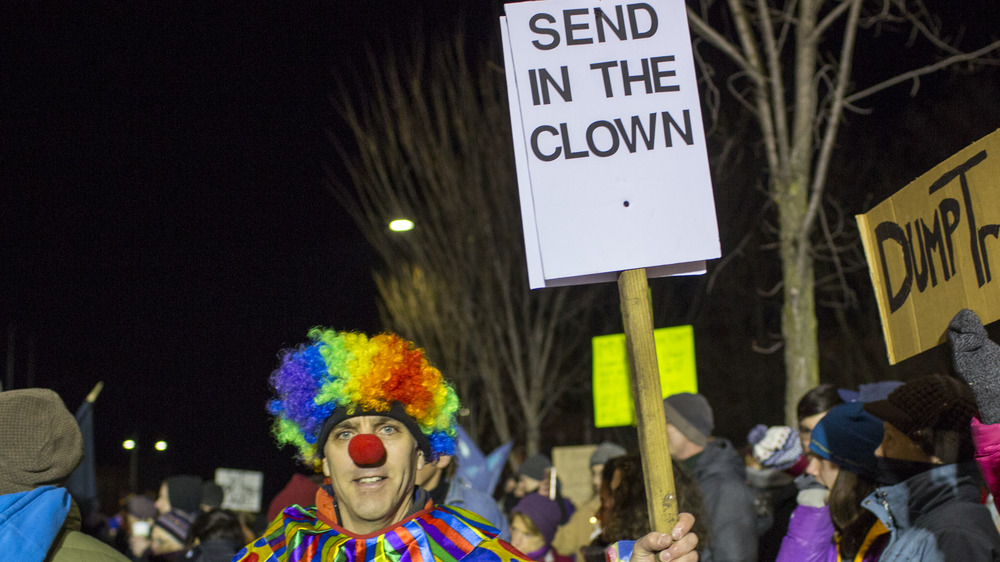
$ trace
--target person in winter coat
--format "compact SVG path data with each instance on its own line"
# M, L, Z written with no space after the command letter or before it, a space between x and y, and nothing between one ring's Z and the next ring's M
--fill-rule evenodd
M851 402L835 406L816 424L811 433L809 464L806 471L828 490L825 498L816 497L809 489L799 494L799 504L794 511L777 557L777 562L835 562L841 560L862 560L866 562L877 560L889 537L886 530L873 513L862 507L862 500L876 488L877 462L874 452L882 441L883 423L863 410L863 403Z
M746 480L745 465L740 454L727 439L710 437L714 426L712 408L701 394L682 393L666 397L664 403L670 454L694 475L701 489L705 508L709 519L712 538L712 553L714 562L755 561L757 554L757 539L755 497Z
M934 374L915 379L894 390L887 399L865 404L865 410L884 421L884 437L875 454L879 457L879 487L861 503L874 513L890 532L890 539L879 560L886 562L908 561L983 560L1000 560L1000 538L986 507L980 503L981 476L975 462L970 422L976 411L975 399L968 385L949 376Z
M804 473L808 462L801 445L799 432L790 426L766 426L760 423L748 432L747 441L750 450L744 456L748 481L755 494L755 505L757 517L758 543L758 560L774 560L777 555L783 538L787 532L789 519L797 505L796 498L798 491L795 479Z
M48 389L31 388L0 392L0 559L22 562L87 562L102 561L129 562L127 558L107 544L80 532L81 518L79 510L62 484L79 464L83 456L83 441L77 422L56 393Z

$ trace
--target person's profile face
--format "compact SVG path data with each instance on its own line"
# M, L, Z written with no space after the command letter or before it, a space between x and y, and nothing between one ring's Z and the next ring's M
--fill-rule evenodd
M598 495L600 488L603 475L604 464L596 464L591 466L592 484L592 488L594 493Z
M158 497L154 504L159 514L163 514L169 512L172 507L169 500L168 487L166 482L161 484Z
M915 442L900 431L894 426L887 422L883 422L884 430L883 439L881 443L874 453L878 457L908 461L921 462L934 462L934 459L925 453Z
M836 463L820 457L814 454L808 454L809 462L805 472L815 477L817 481L829 490L832 488L839 474L840 468Z
M545 546L545 542L544 538L539 532L532 530L527 521L527 516L519 512L513 515L510 525L511 540L511 544L523 553L528 553L536 551Z
M330 480L336 498L343 527L356 534L365 534L382 529L402 519L410 507L417 472L424 466L423 454L419 451L415 440L402 422L385 416L360 416L346 419L334 427L324 447L323 472ZM351 457L348 450L351 439L360 434L375 434L385 449L383 460L371 465L357 465Z
M541 485L541 481L521 473L518 478L517 486L515 487L514 494L517 497L523 497L528 494L538 491Z

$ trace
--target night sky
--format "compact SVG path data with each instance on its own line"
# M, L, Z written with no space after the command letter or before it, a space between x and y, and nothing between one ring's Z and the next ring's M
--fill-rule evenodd
M7 2L0 13L2 149L0 200L0 324L4 349L13 332L14 379L2 370L4 388L43 386L55 389L73 411L99 379L107 384L95 407L99 465L128 466L120 441L134 434L148 452L154 439L168 439L168 453L140 457L141 481L150 485L167 473L192 472L209 478L216 466L266 470L265 490L275 493L294 469L291 450L278 452L270 439L264 405L268 395L266 380L280 348L302 342L312 325L369 331L379 330L371 271L376 256L323 184L323 165L337 165L326 132L339 133L330 94L364 59L364 43L399 45L416 33L432 36L457 28L489 30L497 24L488 2L471 12L462 2L102 2L80 5Z
M350 68L363 70L364 42L401 46L415 34L433 37L461 27L472 37L496 36L499 2L446 0L255 2L201 1L133 2L6 2L0 9L0 346L13 334L14 380L0 370L4 387L42 386L55 389L74 411L97 380L107 385L96 406L98 463L124 472L128 460L119 443L135 435L147 452L153 439L166 438L171 446L165 454L142 453L142 482L148 486L169 473L191 472L209 478L216 467L265 470L265 498L277 491L294 469L291 450L277 451L268 433L266 380L280 348L302 342L308 329L316 325L371 331L379 330L371 271L378 259L323 184L323 165L337 165L326 133L342 133L329 98L341 79L352 88ZM968 17L964 4L941 2ZM994 26L997 18L970 18Z

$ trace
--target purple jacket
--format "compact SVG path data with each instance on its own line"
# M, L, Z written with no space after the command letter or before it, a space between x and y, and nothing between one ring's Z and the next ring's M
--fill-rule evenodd
M789 523L788 531L782 542L776 562L837 562L837 547L834 541L834 527L829 514L829 506L817 507L798 505L794 511ZM882 548L876 548L863 556L863 562L873 562L879 559Z
M789 521L788 530L783 540L775 562L836 562L837 557L836 546L833 541L834 527L829 514L829 506L817 507L809 506L800 504L795 508Z

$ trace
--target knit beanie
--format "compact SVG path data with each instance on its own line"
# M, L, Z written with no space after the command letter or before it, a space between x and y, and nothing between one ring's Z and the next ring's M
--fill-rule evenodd
M185 543L188 533L193 522L193 516L176 509L172 510L157 517L154 523L154 527L159 527L163 529L181 543Z
M547 456L540 454L535 454L528 458L519 466L517 471L518 475L524 475L539 481L545 479L545 470L553 466L550 460Z
M694 443L701 446L705 446L714 428L713 412L705 397L699 394L685 393L681 393L666 397L664 401L664 410L667 422L673 425L686 437Z
M205 481L202 486L200 505L210 508L221 508L224 497L224 489L213 481Z
M0 392L0 472L0 495L27 491L43 485L61 485L81 462L83 455L82 436L74 416L68 411L60 397L52 389L30 388Z
M605 441L598 445L592 454L590 458L589 464L591 467L604 464L610 459L626 455L627 453L625 449L619 445Z
M556 501L537 493L531 493L522 498L511 511L512 514L522 513L530 519L539 530L547 545L551 544L562 517L562 511Z
M795 466L800 460L803 454L801 440L796 430L788 426L773 426L769 428L763 424L759 424L750 431L747 438L748 443L752 446L752 456L764 467L779 470L786 470Z
M152 519L156 517L157 513L154 500L144 495L131 495L126 502L126 509L129 514L138 519Z
M955 372L972 388L979 411L980 421L988 425L1000 422L1000 346L988 339L986 331L976 313L968 309L963 309L949 322L948 335L951 342Z
M891 424L902 433L919 445L927 455L937 455L937 448L942 446L946 450L967 451L971 443L970 420L976 412L975 397L967 384L948 376L933 374L917 378L896 389L884 400L864 404L864 409L880 419Z
M202 488L203 481L200 477L189 475L177 475L169 477L164 481L167 486L168 498L172 509L179 510L192 514L200 511Z
M818 423L811 434L810 450L817 455L835 463L841 468L874 481L877 474L877 461L874 452L882 442L884 430L882 421L865 411L863 402L850 402L835 406Z

